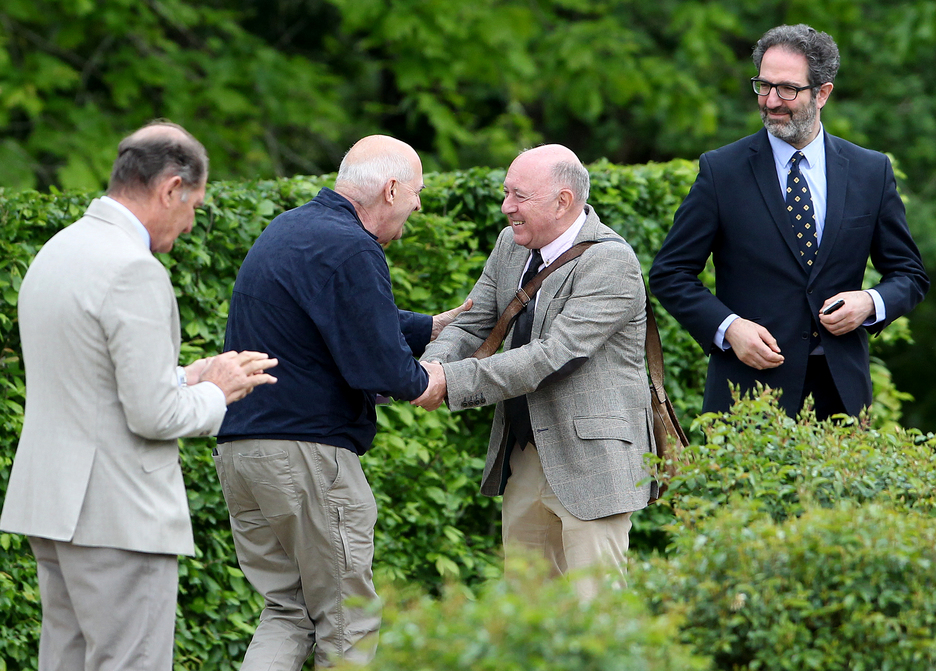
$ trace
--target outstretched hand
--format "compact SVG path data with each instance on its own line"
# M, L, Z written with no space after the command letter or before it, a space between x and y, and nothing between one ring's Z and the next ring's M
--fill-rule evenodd
M464 303L457 307L432 317L432 328L430 341L435 340L445 327L449 324L461 313L468 310L472 307L473 303L472 299L468 298Z
M437 409L441 405L445 398L447 390L445 378L444 370L441 364L437 362L419 362L429 374L429 381L426 389L421 396L411 402L412 405L416 405L430 411Z
M189 369L200 370L197 382L213 382L224 392L227 405L242 399L258 385L276 382L276 378L264 371L277 365L277 359L271 358L265 353L249 351L236 352L228 351L214 357L196 362L186 368L187 378L189 374Z

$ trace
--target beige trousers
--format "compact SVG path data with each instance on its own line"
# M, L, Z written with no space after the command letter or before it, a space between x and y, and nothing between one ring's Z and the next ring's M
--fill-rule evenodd
M378 510L357 455L346 449L325 444L280 440L246 440L219 444L213 456L229 512L239 565L250 583L264 596L265 605L240 671L298 671L314 649L316 666L327 666L338 657L362 664L370 661L375 652L380 621L379 601L372 582L373 534ZM359 603L350 607L344 602L354 596Z
M511 471L504 491L502 511L502 531L507 571L511 569L511 556L525 552L542 556L547 562L553 576L564 575L570 572L598 565L606 565L610 574L623 585L631 524L631 511L589 521L581 520L569 513L556 496L546 478L535 446L529 443L522 451L518 444L512 451L509 462ZM600 588L600 581L586 577L575 582L579 596L584 600L593 598Z
M178 556L136 552L118 549L81 546L29 536L29 541L36 559L43 616L39 648L39 671L171 671L173 664L174 628L178 583Z

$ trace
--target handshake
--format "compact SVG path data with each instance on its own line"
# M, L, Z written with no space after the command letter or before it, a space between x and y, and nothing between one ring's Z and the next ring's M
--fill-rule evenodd
M429 383L423 394L410 403L430 411L437 409L444 402L447 390L444 372L440 362L419 362L429 374ZM473 301L469 298L460 306L434 316L430 341L435 340L445 327L453 321L461 313L472 308Z
M429 380L428 385L423 394L410 403L430 411L436 410L442 404L445 399L447 389L446 384L444 371L441 363L432 361L434 362L420 362L429 375Z

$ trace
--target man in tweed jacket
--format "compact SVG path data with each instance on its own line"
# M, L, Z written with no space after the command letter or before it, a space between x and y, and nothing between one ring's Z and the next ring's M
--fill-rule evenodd
M546 145L521 153L506 174L502 210L511 224L501 234L481 276L470 295L475 307L459 316L426 350L422 360L442 362L447 388L447 403L454 410L497 403L481 490L489 496L503 495L503 538L508 564L519 547L544 555L555 575L600 563L608 565L613 574L623 574L632 512L646 507L651 489L643 455L652 449L650 401L644 359L645 291L638 260L627 242L602 223L587 202L589 175L573 152L559 145ZM518 288L536 249L546 267L576 242L601 241L548 276L536 297L529 343L516 346L517 325L508 334L504 351L482 360L469 357L483 343ZM505 400L525 397L529 415L529 440L517 441L519 417ZM579 594L588 599L596 587L593 581L579 581ZM425 398L416 403L432 408Z

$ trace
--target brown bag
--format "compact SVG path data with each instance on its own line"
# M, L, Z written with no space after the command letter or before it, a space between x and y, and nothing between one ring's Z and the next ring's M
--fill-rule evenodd
M664 367L660 337L652 307L647 292L645 351L650 377L651 404L653 416L653 432L657 456L664 460L663 467L669 477L674 476L682 447L688 447L688 441L664 388ZM518 313L532 300L547 276L564 264L576 258L592 245L605 240L577 243L535 276L519 290L502 314L486 340L471 357L485 358L495 353L500 347ZM667 488L667 481L658 479L651 486L651 503L661 497Z
M651 405L653 416L653 430L657 456L663 460L662 467L669 478L673 477L676 473L682 449L688 446L688 439L680 424L672 404L665 391L664 384L665 373L661 342L655 317L648 293L646 303L646 326L645 349L650 378ZM651 503L662 497L667 488L667 480L657 480L651 488Z

